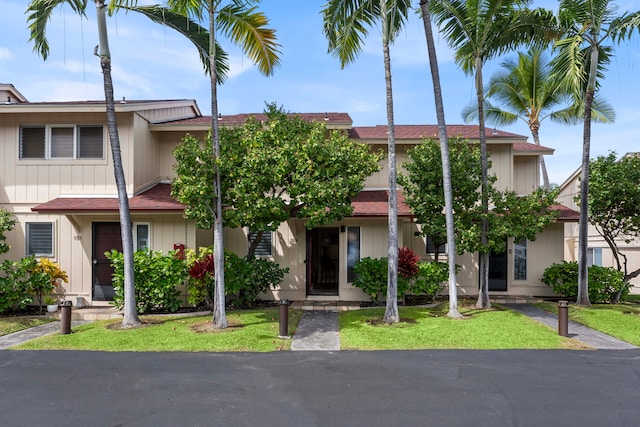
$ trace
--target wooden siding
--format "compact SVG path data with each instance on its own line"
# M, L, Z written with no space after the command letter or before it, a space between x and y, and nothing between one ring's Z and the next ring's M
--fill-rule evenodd
M514 186L513 190L517 193L522 195L529 194L539 187L540 180L539 175L540 177L539 171L540 169L538 156L514 156Z

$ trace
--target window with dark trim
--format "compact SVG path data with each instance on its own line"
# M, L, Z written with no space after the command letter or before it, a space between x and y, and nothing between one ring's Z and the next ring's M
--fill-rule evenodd
M54 253L53 222L26 222L26 255L30 255L46 257L53 257Z
M104 130L102 125L38 125L36 126L21 126L19 138L19 159L104 159Z
M272 256L272 231L264 231L261 239L255 251L255 256L260 256L267 257ZM258 233L259 232L250 232L248 235L248 240L249 244L254 240Z
M442 254L446 252L446 243L443 243L438 246L436 246L434 241L431 235L426 235L425 241L426 249L426 253L429 254L435 254L437 249L438 253Z

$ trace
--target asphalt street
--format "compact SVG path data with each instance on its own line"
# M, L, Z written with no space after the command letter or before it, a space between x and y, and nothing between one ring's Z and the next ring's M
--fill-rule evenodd
M0 426L392 426L636 426L640 424L638 398L640 387L640 349L580 351L563 350L461 351L386 351L382 352L318 351L261 353L121 353L66 351L0 351Z

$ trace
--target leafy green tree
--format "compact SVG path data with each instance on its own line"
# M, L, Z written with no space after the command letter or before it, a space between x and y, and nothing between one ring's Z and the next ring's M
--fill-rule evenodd
M212 178L213 184L214 203L210 207L215 217L213 224L214 237L215 289L213 324L214 328L227 328L225 308L224 256L223 225L223 200L221 176L219 168L220 146L218 115L217 84L219 83L217 64L217 33L221 34L242 50L264 75L271 75L279 63L279 52L274 30L267 27L269 22L266 16L256 8L260 0L231 0L227 2L220 0L167 0L165 9L186 17L192 17L196 20L208 22L208 34L209 38L207 54L211 93L211 115L212 150L214 174ZM137 5L137 0L116 0L119 6Z
M563 124L576 124L583 117L584 103L576 101L570 92L563 90L562 81L552 76L553 71L548 60L541 49L533 48L526 52L519 52L517 61L507 60L502 63L503 69L492 75L485 96L496 101L500 104L493 104L487 101L485 107L486 120L499 126L513 124L519 119L528 125L535 144L540 146L539 131L542 122L546 119ZM615 114L611 106L604 100L595 99L593 106L593 119L603 123L614 122ZM477 119L477 105L468 105L462 112L463 119L467 122ZM544 157L540 155L540 166L542 173L544 187L548 189L550 185Z
M433 34L428 0L420 0L419 4L425 35L433 87L442 163L443 185L445 212L445 224L448 250L449 254L448 261L449 305L448 317L457 318L462 317L458 309L457 298L456 261L455 257L456 251L454 233L454 217L453 210L451 174L450 168L448 138L444 111L444 107L437 56Z
M551 12L541 9L530 10L524 7L530 4L529 0L440 0L431 2L430 10L445 39L455 53L455 60L465 73L474 75L477 98L482 166L481 205L486 215L489 209L489 191L484 104L483 65L488 60L514 49L519 45L526 44L548 43L554 34L555 21ZM480 287L477 308L490 308L488 294L488 252L480 251L479 255ZM486 216L481 220L480 248L484 250L490 247L488 240L489 224Z
M630 272L627 265L627 257L619 248L618 241L622 240L629 244L634 238L640 237L640 215L638 215L638 206L640 206L640 158L637 154L627 155L617 161L615 151L606 156L600 156L590 161L589 220L611 249L618 270L623 272L625 284L631 279L640 275L640 268ZM624 289L620 289L611 301L617 304Z
M535 240L537 235L556 219L557 213L551 210L557 196L557 191L548 191L541 188L526 196L519 195L511 191L499 191L494 188L495 176L488 177L489 185L489 201L494 208L485 213L480 203L481 195L477 190L482 179L482 162L478 146L458 140L450 143L450 165L452 177L452 190L453 208L455 212L455 237L458 254L469 252L504 252L506 238ZM442 244L446 235L440 159L440 152L437 142L428 140L407 153L411 161L403 165L407 171L406 175L401 175L400 181L405 191L405 198L424 234L432 236L435 244ZM486 245L480 238L482 231L480 224L483 217L489 225Z
M342 130L327 131L324 122L310 122L270 104L265 111L266 123L250 117L244 125L220 129L221 153L218 161L223 185L224 220L230 227L246 227L257 234L251 245L248 258L252 258L262 231L276 230L281 223L291 218L304 218L308 228L332 223L352 213L350 199L362 190L366 178L378 170L382 154L372 152L369 146L353 142ZM188 135L174 151L176 177L173 181L173 196L187 206L185 212L186 218L194 219L199 227L208 228L215 219L212 209L212 159L210 145L201 143L197 138Z
M0 254L6 253L10 250L10 246L6 242L6 237L4 233L13 229L16 223L16 219L14 215L10 212L4 209L0 209Z
M385 323L395 323L400 321L397 305L398 283L398 251L396 159L391 66L389 47L403 28L411 6L411 0L330 0L323 6L324 33L329 43L329 51L339 58L342 67L355 60L362 49L363 40L368 33L368 28L379 23L381 27L382 45L385 75L386 97L386 108L388 136L389 203L388 272L387 303L384 318Z
M578 261L579 271L577 304L589 306L587 251L588 241L589 181L592 105L602 76L599 67L608 64L613 53L613 47L610 43L620 43L631 38L634 31L640 29L640 11L618 15L615 2L607 0L561 0L557 19L563 31L562 39L554 44L558 54L554 60L558 71L558 77L562 78L567 90L572 91L577 98L584 98L583 144L580 197L579 242L579 257Z
M446 226L446 216L442 213L445 205L441 163L441 152L439 141L428 139L408 152L409 161L402 165L406 173L399 174L399 183L403 187L406 203L410 206L423 235L431 238L435 246L439 247L448 242ZM479 230L479 221L482 212L478 202L481 179L481 161L479 147L460 138L449 141L449 152L452 189L452 208L456 213L454 220L456 247L469 246L463 240L476 238ZM491 185L496 179L490 175L489 180Z

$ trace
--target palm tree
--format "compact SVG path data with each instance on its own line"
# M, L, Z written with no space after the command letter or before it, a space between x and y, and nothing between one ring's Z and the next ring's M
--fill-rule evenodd
M397 304L398 250L396 160L393 103L392 83L389 46L404 26L407 19L411 0L329 0L325 5L322 11L324 22L324 33L329 42L329 51L339 58L342 67L355 60L362 47L363 37L367 35L367 28L380 21L381 28L386 90L386 107L388 134L389 201L388 274L386 308L384 318L385 323L395 323L400 321Z
M166 10L195 20L208 22L209 37L207 57L209 61L209 71L211 91L211 109L212 115L211 128L215 174L214 183L215 205L212 209L214 217L214 270L215 282L213 324L214 328L226 328L228 324L226 319L225 304L223 216L220 172L218 166L220 151L217 92L217 86L219 82L216 65L217 61L216 34L218 30L232 42L241 47L264 75L271 75L279 63L279 53L274 30L267 28L268 18L254 6L260 0L231 0L223 6L221 0L166 0ZM115 7L132 7L137 4L137 0L115 0Z
M124 260L124 315L122 326L128 328L140 326L141 322L137 314L135 299L132 226L121 154L114 102L113 85L111 74L111 57L108 42L105 2L101 0L95 0L99 40L99 44L95 52L99 56L103 74L107 121L117 189ZM45 31L52 12L56 7L66 3L77 13L84 17L88 0L35 0L27 7L29 27L31 31L30 41L34 40L34 49L46 60L48 56L49 47Z
M563 0L560 4L558 16L564 35L554 46L558 53L555 61L559 75L568 89L578 97L584 97L583 145L580 198L578 277L578 289L577 304L589 306L587 263L588 223L588 201L592 105L601 78L599 67L601 63L608 64L614 48L606 43L619 43L630 38L634 31L640 29L640 11L617 15L614 2L606 0Z
M425 34L433 86L442 163L446 228L448 256L449 278L449 309L447 316L454 318L461 318L462 316L458 310L457 297L456 268L455 262L456 252L454 227L452 187L449 157L449 148L441 86L440 81L438 63L433 36L428 0L420 0L420 7Z
M514 49L524 43L548 42L553 30L553 15L548 11L537 9L532 11L525 8L531 1L525 0L438 0L431 2L430 10L449 45L455 52L455 60L465 73L474 74L478 109L481 157L482 163L481 203L484 214L481 223L481 250L479 254L479 266L480 286L477 304L477 308L489 308L488 283L488 199L488 164L484 115L483 64L488 60Z
M505 108L486 102L485 111L486 120L498 125L509 125L521 120L527 124L530 130L535 144L540 146L539 131L542 122L547 118L555 122L567 124L576 124L583 117L584 103L572 97L572 93L563 90L562 81L552 77L553 70L541 49L534 48L525 53L518 53L518 61L507 60L502 63L503 70L493 74L486 90L486 97L499 101ZM593 106L593 119L607 124L615 120L615 114L611 106L604 100L595 99ZM475 105L469 105L463 109L462 115L464 120L468 122L477 118L477 109ZM540 155L540 165L545 189L549 189L550 185L544 158Z
M118 196L124 261L124 310L123 327L135 327L141 324L137 314L135 298L135 284L133 260L133 244L130 214L126 189L126 183L122 163L120 145L114 105L113 85L111 75L111 61L106 23L105 5L104 1L96 1L97 21L99 36L99 44L97 53L100 58L103 71L107 120ZM46 35L46 25L49 20L54 9L66 3L77 13L82 17L86 17L86 9L88 2L84 0L34 0L28 7L29 14L28 19L31 34L30 41L34 41L34 49L46 60L49 54L50 47ZM184 34L188 35L199 50L203 49L203 35L208 34L199 25L190 20L180 19L170 11L160 13L157 7L150 6L134 9L157 21L152 15L162 16L162 23ZM217 62L217 67L223 74L228 71L227 55L223 52L222 59Z

